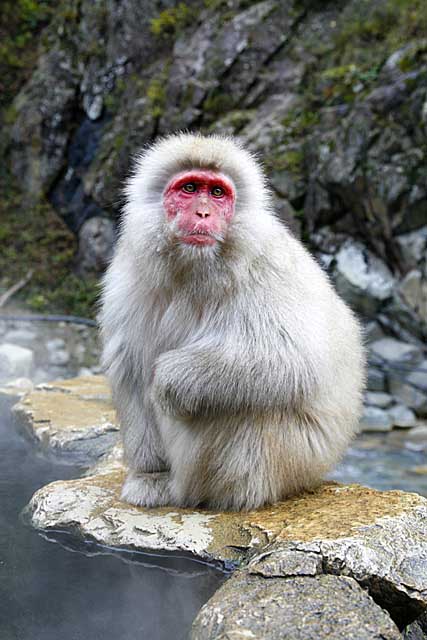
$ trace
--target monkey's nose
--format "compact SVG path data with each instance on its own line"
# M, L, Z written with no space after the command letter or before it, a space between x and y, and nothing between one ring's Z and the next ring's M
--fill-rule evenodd
M207 210L198 210L195 212L197 216L203 219L210 216L210 212Z

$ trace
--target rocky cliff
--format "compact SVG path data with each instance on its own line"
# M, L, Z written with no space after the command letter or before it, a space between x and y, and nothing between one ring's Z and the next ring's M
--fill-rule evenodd
M31 297L32 306L42 308L47 300L72 310L76 294L79 311L94 299L90 273L99 273L110 255L121 204L120 186L129 170L132 154L161 134L184 128L237 135L263 159L280 215L310 247L333 278L340 292L366 320L370 340L390 336L420 348L427 339L427 191L425 178L427 167L427 16L422 0L341 0L335 3L304 0L191 0L187 2L115 0L67 0L58 4L32 3L45 8L31 42L32 61L27 63L18 94L4 106L1 146L6 155L8 180L15 185L10 206L21 225L9 225L5 237L13 245L30 218L36 220L22 247L2 262L9 269L29 251L36 264L46 243L54 252L43 263L49 285ZM410 372L416 390L425 392L427 364L422 355L413 361L395 345L391 353L382 347L375 357L377 368L371 375L371 391L384 391L384 366L391 363L396 385ZM55 297L45 290L59 287L50 274L65 266L79 274ZM424 401L404 398L405 404L418 411ZM32 234L41 239L35 252ZM46 242L45 225L52 236Z

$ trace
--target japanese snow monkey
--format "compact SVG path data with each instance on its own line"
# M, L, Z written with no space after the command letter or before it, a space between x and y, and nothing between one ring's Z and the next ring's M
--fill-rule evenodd
M119 417L129 471L122 490L123 500L148 507L171 505L248 511L317 486L326 472L339 460L357 429L364 375L364 355L357 321L335 292L322 269L273 213L263 173L253 156L236 141L226 137L179 134L166 137L140 155L126 189L127 202L115 257L105 277L101 321L104 346L103 359Z

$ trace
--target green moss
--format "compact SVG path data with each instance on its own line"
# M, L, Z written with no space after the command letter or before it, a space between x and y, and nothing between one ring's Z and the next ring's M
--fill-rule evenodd
M304 157L302 150L296 149L290 149L286 151L273 156L268 162L272 168L279 171L282 170L286 170L297 174L301 173Z
M151 33L157 37L170 38L194 21L194 7L189 7L184 3L180 2L177 6L169 9L166 9L160 13L158 17L152 19L150 25Z
M38 42L36 37L41 30L50 20L53 14L54 0L3 0L1 4L0 19L0 108L10 103L22 84L28 76L35 63L36 58L35 54Z
M22 206L22 196L13 177L3 169L0 175L0 189L2 196L0 203L0 240L2 247L0 254L0 292L6 290L23 277L31 268L34 272L31 280L16 296L21 306L44 312L60 312L93 317L97 290L95 279L80 278L73 271L75 256L77 245L74 237L45 200L29 208Z
M124 146L126 141L126 136L122 133L118 133L114 138L113 144L113 148L115 152L119 152L123 147Z
M289 112L286 117L282 120L282 124L289 134L290 138L296 138L304 136L313 127L319 122L319 112L308 109L296 109Z
M232 96L229 94L225 93L220 89L213 89L207 96L203 104L203 107L205 114L209 114L211 116L220 116L224 115L227 111L231 109L234 103Z
M341 65L324 70L321 74L323 96L329 103L340 102L352 102L360 93L368 88L377 78L380 71L381 65L377 64L370 68L360 69L356 64L352 63L347 65Z
M304 91L304 102L308 110L313 110L326 105L333 105L350 102L363 97L374 87L384 63L391 54L412 42L415 46L409 48L408 53L402 56L399 64L404 71L414 68L427 58L424 52L422 42L427 33L427 13L424 0L359 0L352 2L345 2L343 7L334 20L324 26L325 37L314 37L309 34L304 39L304 48L313 55L313 62L307 69ZM415 42L421 43L417 50Z
M152 78L147 87L146 91L146 95L148 103L148 108L150 115L154 118L158 118L162 116L165 109L167 96L166 92L168 76L169 66L167 63L158 75Z
M17 110L13 104L11 105L10 105L4 110L3 115L3 120L6 125L11 125L15 122L18 115L18 114Z
M109 94L105 96L104 101L104 105L107 111L111 114L116 114L119 110L122 98L126 85L126 81L122 78L117 78L113 91Z
M350 11L344 12L335 36L334 43L338 54L344 53L343 63L352 61L360 67L373 66L383 61L385 57L415 38L425 38L427 31L427 14L425 0L381 0L374 3L369 0L361 0L357 3L353 3Z

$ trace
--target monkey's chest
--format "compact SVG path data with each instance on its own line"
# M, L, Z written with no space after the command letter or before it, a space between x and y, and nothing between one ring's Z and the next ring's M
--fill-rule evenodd
M205 318L206 314L206 310L194 307L186 297L182 297L181 299L173 300L166 306L161 314L154 313L146 318L147 328L146 332L150 337L150 344L146 346L151 349L152 353L153 361L164 352L180 348L191 342L198 339L206 329L207 324Z

